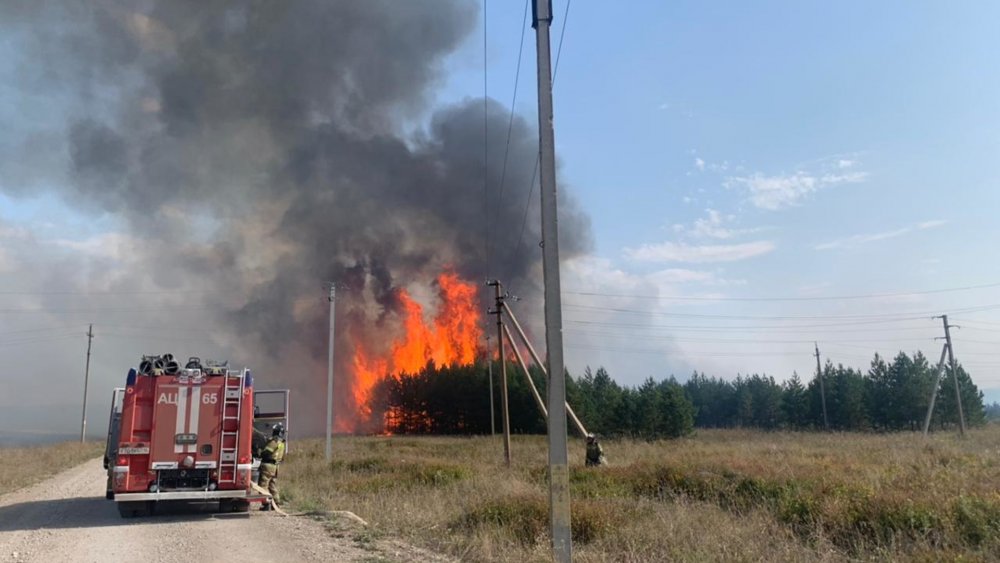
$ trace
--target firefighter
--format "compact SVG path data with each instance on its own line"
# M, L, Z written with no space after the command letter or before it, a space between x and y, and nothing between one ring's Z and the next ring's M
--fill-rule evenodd
M602 448L595 435L591 433L586 436L586 466L598 466L605 465L607 462Z
M262 488L267 489L271 495L275 506L279 505L279 489L277 481L278 473L278 467L284 459L285 450L284 429L282 423L276 423L273 428L272 436L261 452L261 464L259 470L258 485ZM263 509L268 509L270 504L265 504Z

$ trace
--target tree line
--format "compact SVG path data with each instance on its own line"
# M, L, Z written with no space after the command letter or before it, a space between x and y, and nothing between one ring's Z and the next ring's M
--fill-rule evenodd
M746 428L804 430L824 429L859 431L921 430L937 375L935 368L920 351L911 355L901 352L889 362L876 353L867 372L828 361L822 371L822 386L815 375L805 382L796 373L782 383L765 374L740 375L731 381L696 372L682 385L673 376L659 381L649 378L637 387L619 385L603 367L576 377L566 374L567 400L589 431L603 435L647 438L676 437L688 434L695 428ZM395 434L485 434L491 432L489 372L492 367L494 386L494 428L501 430L500 363L461 366L427 366L418 373L383 377L375 387L370 405L374 425ZM516 364L507 364L509 416L512 433L545 433L546 427L523 373ZM983 396L961 364L956 365L965 422L972 427L984 423L988 415ZM957 425L958 414L950 368L945 370L940 380L931 429L943 429ZM546 377L533 365L529 373L544 401Z

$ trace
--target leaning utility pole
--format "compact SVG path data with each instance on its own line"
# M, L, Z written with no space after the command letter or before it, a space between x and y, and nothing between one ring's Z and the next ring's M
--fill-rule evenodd
M923 433L925 437L927 436L933 412L943 370L944 370L946 354L948 350L948 346L946 343L942 348L941 356L938 363L935 371L936 375L931 397L923 428Z
M825 393L825 389L824 378L821 366L820 357L820 353L818 349L818 343L814 342L815 348L815 354L817 365L817 377L819 381L821 396L822 412L823 414L824 428L829 431L829 426Z
M536 365L540 368L547 381L548 381L548 374L544 364L540 359L523 329L522 328L512 310L508 305L503 308L512 322L524 345L528 351ZM581 436L585 438L589 435L586 429L567 401L565 402L567 414L571 422L575 425ZM543 408L543 415L547 417L547 411ZM526 364L523 369L527 370Z
M498 342L498 347L501 375L502 428L503 434L504 456L506 466L510 468L511 462L510 433L509 419L508 390L506 372L506 364L504 350L504 340L502 316L503 304L503 300L501 283L497 280L493 280L488 283L495 288L495 309L491 312L496 314L497 320Z
M945 333L946 344L950 368L951 368L955 390L956 403L958 411L960 434L963 438L965 434L965 424L959 384L957 374L956 364L954 358L952 342L949 329L958 325L948 325L947 315L941 315Z
M541 218L543 254L544 302L549 381L548 390L548 432L549 454L550 522L554 560L567 562L572 560L566 408L565 403L565 377L563 355L557 212L557 195L555 169L550 35L552 16L551 0L533 0L533 27L536 31L537 59L538 114L540 142L540 176Z
M333 374L334 356L335 324L335 284L330 282L328 295L329 307L329 328L328 351L327 398L325 460L329 463L332 459L332 431L334 416L333 410L334 392L333 388L334 384Z
M85 443L86 420L87 414L87 401L89 378L89 368L93 335L92 329L93 325L90 323L87 335L88 341L85 370L85 379L83 397L83 404L81 425L80 442Z

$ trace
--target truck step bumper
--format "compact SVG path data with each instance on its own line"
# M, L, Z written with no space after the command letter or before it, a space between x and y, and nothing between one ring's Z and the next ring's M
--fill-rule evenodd
M246 490L217 490L213 491L177 491L148 493L114 493L114 500L117 502L146 501L196 500L242 499L247 498L248 494Z

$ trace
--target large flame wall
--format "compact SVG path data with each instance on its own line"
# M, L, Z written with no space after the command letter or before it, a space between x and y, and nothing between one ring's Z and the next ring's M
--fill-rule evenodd
M460 279L456 273L446 272L437 276L436 285L439 300L432 318L425 315L425 308L404 289L398 289L397 329L390 342L367 342L351 337L352 360L346 377L354 411L340 414L336 423L336 430L342 432L359 432L363 425L370 424L372 388L384 377L419 372L430 363L437 366L470 364L474 362L483 338L482 319L478 304L475 285Z

